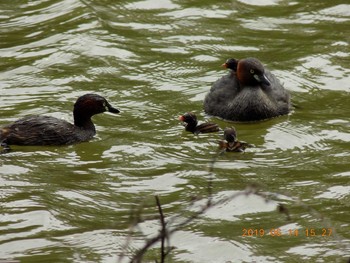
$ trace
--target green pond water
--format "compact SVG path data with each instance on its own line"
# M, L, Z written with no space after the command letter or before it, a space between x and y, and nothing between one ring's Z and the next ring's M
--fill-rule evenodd
M21 262L129 262L137 250L160 231L160 219L154 196L159 196L167 226L171 229L203 207L210 194L213 201L222 201L175 232L169 239L172 250L165 262L347 262L350 257L350 36L350 5L348 1L307 1L261 0L218 1L148 0L143 1L35 0L2 0L0 7L0 127L26 115L43 114L72 121L72 107L77 97L90 92L101 94L122 112L118 115L102 114L93 118L98 133L91 142L61 147L14 147L12 152L0 155L0 259L15 259ZM213 82L227 72L219 66L229 57L257 57L280 79L291 93L294 107L290 115L256 123L230 123L204 114L202 102ZM217 143L222 137L221 133L195 135L185 132L177 117L188 111L194 111L201 121L209 120L218 123L222 129L234 125L240 139L255 145L242 154L234 153L217 154ZM156 243L146 254L142 262L160 262L160 244ZM289 216L276 210L280 204L287 208Z

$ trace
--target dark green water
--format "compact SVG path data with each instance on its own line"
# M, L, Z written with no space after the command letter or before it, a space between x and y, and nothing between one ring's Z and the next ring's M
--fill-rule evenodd
M154 195L160 196L166 218L188 211L194 211L205 202L210 181L215 201L245 190L248 185L259 184L260 193L269 196L269 203L260 195L240 195L209 210L170 238L170 243L174 248L168 262L346 262L350 255L350 115L350 81L349 36L350 6L347 1L280 1L276 0L204 1L147 0L143 1L106 1L50 0L22 1L16 0L0 2L0 126L30 114L45 114L72 121L72 106L78 96L91 92L101 94L122 111L120 115L105 114L94 117L98 135L93 141L66 147L13 147L13 152L0 156L0 258L14 258L24 262L118 262L119 254L124 253L123 262L144 244L144 235L151 237L159 232L159 221ZM228 57L243 58L249 56L257 57L283 81L285 87L291 91L295 108L291 115L253 124L235 124L240 139L255 145L243 154L225 154L217 159L212 172L207 171L215 155L220 134L194 136L185 132L176 117L187 111L194 111L202 121L209 118L202 111L202 102L212 83L226 72L219 67ZM131 213L136 215L141 205L143 220L130 236ZM143 261L154 262L159 252L157 243ZM244 229L265 230L265 235L243 236ZM276 210L279 202L289 209L290 220ZM269 229L281 228L282 236L270 236ZM210 117L223 128L233 124ZM332 228L331 235L322 236L322 229ZM298 236L288 235L288 230L299 231ZM309 236L313 228L317 236Z

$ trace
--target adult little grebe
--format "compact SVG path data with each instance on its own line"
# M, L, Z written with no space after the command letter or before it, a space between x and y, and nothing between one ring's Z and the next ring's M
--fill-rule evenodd
M256 121L270 118L286 114L290 111L290 98L289 94L283 87L277 78L268 70L264 68L260 61L255 58L249 58L240 60L230 59L223 64L226 68L232 69L230 73L217 80L213 85L210 91L206 96L204 102L204 109L206 113L229 120L236 121Z
M201 133L218 132L220 129L218 125L217 124L208 122L209 123L203 123L199 125L198 124L197 118L195 114L190 112L188 112L178 117L180 118L177 118L184 123L182 124L185 126L185 130L193 133L197 135L197 134Z
M73 114L74 118L74 125L64 120L58 119L54 117L46 116L31 116L20 119L10 124L0 128L0 142L6 151L10 150L9 145L62 145L73 144L90 140L96 133L95 127L91 119L92 116L107 111L114 113L119 113L119 110L111 106L106 99L101 96L94 94L86 94L78 98L74 106Z

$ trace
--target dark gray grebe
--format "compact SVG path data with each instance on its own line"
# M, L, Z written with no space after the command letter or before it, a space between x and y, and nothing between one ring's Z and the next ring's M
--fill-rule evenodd
M90 140L96 133L95 127L91 119L92 116L107 111L114 113L119 113L118 109L114 108L108 103L106 99L101 96L94 94L86 94L78 98L74 106L73 114L74 118L74 124L69 123L67 121L48 116L31 116L20 119L10 124L0 128L0 141L1 145L6 150L10 150L9 145L64 145L73 144Z
M215 116L228 120L245 122L246 121L257 121L267 119L286 114L290 111L290 98L289 94L283 87L277 78L268 70L264 68L260 61L255 58L248 58L239 60L231 59L227 60L223 65L227 68L231 69L231 72L216 81L209 92L206 96L204 102L204 109L206 113Z

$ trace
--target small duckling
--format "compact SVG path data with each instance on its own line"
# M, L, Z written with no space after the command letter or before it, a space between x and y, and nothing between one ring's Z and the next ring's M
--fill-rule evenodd
M251 145L245 142L241 142L237 140L237 135L236 131L234 127L230 127L232 128L225 128L224 131L224 140L219 141L219 148L226 151L227 152L244 152L244 151L246 148L251 146Z
M214 123L206 122L208 123L203 123L199 125L198 124L197 118L195 114L191 112L187 112L186 114L180 115L178 119L183 122L183 126L185 127L185 130L194 133L196 136L200 133L205 133L216 132L220 131L220 129L218 125Z
M231 59L227 59L225 63L222 64L222 67L229 69L230 69L234 72L237 72L238 60L237 60L233 58L229 58Z

